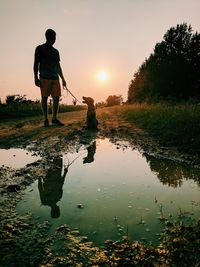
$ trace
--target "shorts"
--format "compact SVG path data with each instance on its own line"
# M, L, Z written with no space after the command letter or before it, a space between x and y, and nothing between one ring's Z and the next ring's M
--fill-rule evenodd
M52 80L40 78L40 83L41 95L47 97L51 95L53 97L60 97L61 95L61 88L60 83L58 79L56 80Z

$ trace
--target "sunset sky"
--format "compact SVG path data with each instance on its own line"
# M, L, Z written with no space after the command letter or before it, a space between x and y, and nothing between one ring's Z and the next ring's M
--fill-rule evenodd
M29 99L40 99L40 89L34 86L33 64L34 52L36 46L45 42L45 29L52 28L57 32L57 40L54 46L60 51L62 69L69 89L80 99L83 95L93 97L96 102L103 101L111 94L121 94L126 100L129 83L134 73L145 59L153 50L156 43L162 40L163 36L169 28L183 22L190 23L194 31L200 32L200 18L199 14L200 6L200 0L84 0L0 0L0 33L1 39L0 48L0 97L3 101L6 95L15 94L27 95ZM71 103L71 96L65 97L63 102Z

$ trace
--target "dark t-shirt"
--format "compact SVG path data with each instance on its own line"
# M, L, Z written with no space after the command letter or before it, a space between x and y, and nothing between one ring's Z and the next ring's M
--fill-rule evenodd
M39 66L40 78L55 80L56 80L59 78L58 73L58 68L60 59L59 52L58 50L51 46L45 43L36 47L35 54L35 61L38 62L39 62Z

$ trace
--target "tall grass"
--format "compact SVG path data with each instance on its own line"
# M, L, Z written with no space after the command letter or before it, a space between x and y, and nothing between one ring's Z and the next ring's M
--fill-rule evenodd
M59 107L59 112L62 113L67 112L71 112L83 110L87 109L86 105L68 105L60 104ZM53 112L52 111L52 108L49 108L49 113Z
M42 114L41 104L39 103L28 104L24 103L15 103L11 104L0 104L0 119L2 120L7 119L22 118L27 117L43 115ZM65 105L61 104L59 107L59 111L60 113L67 112L77 111L85 109L87 107L80 105L75 106L73 105ZM48 108L48 112L51 113L52 113L52 108L50 105Z
M15 103L11 104L0 104L0 119L18 118L31 116L42 115L41 106L38 102L37 104L35 103L30 105L22 103Z
M159 140L162 144L181 147L182 149L193 150L198 150L200 153L200 107L198 104L194 105L190 104L179 104L175 105L165 104L134 104L126 107L124 111L124 115L127 120L135 124L144 129L151 135Z

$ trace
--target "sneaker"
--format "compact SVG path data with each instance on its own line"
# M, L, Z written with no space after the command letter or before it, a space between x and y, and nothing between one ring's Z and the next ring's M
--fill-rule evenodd
M49 122L47 118L44 122L44 127L49 127Z
M54 119L54 121L52 118L52 125L63 126L65 125L60 121L58 119Z

